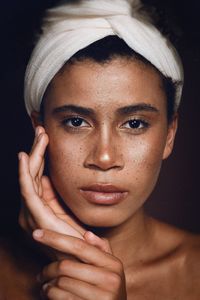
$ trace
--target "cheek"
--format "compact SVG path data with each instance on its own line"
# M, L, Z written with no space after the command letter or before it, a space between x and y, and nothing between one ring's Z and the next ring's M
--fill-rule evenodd
M126 157L125 175L130 184L134 190L138 192L138 194L142 193L144 199L149 196L153 189L157 181L161 166L162 160L162 156L164 148L165 141L164 137L157 137L159 138L149 136L148 138L143 138L136 140L131 143L127 144L125 157Z
M76 141L74 141L65 137L54 136L50 136L50 142L48 148L49 168L51 176L61 178L59 177L66 178L71 181L75 178L77 178L80 172L81 162L85 152L84 153L84 148L81 144Z
M128 159L127 163L133 164L133 168L135 166L140 166L155 167L161 163L164 149L165 141L164 137L159 136L161 137L155 138L157 137L146 136L148 137L135 139L132 143L127 143L126 150L126 156Z

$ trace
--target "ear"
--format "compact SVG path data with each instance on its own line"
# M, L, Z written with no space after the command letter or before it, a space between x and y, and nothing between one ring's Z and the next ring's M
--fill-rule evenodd
M43 123L41 119L41 114L39 112L35 111L31 112L31 119L32 125L34 129L38 126L41 125L39 126L43 126Z
M175 114L174 118L173 119L168 126L168 130L166 142L163 154L163 160L167 158L168 158L171 153L173 149L175 139L176 131L177 133L178 121L178 114Z

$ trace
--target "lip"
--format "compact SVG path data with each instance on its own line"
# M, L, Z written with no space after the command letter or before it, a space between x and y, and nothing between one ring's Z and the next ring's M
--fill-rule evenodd
M81 188L80 191L81 195L89 202L95 204L109 205L113 205L121 202L127 196L128 192L128 191L115 186L111 184L91 184L93 185L86 186Z

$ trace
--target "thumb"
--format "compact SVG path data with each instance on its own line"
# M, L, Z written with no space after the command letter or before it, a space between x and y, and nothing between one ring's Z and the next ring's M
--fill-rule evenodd
M90 231L86 231L83 237L84 237L85 240L90 244L97 247L101 250L110 254L112 254L112 250L110 246L109 241L106 239L101 238L96 235L92 232Z

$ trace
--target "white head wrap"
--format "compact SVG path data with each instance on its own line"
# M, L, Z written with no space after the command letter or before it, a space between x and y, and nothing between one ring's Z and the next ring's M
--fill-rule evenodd
M172 45L149 21L144 19L144 16L140 14L139 9L141 5L140 0L80 0L62 4L52 9L48 10L43 23L43 32L33 52L26 71L25 80L25 100L26 108L29 114L34 110L39 111L41 102L48 85L55 75L67 61L78 51L86 47L92 43L105 37L111 35L117 35L126 42L128 46L144 57L150 62L164 75L172 78L173 81L177 81L183 83L183 68L179 57L175 49ZM176 94L175 109L177 109L180 102L182 90L182 84L177 87Z

